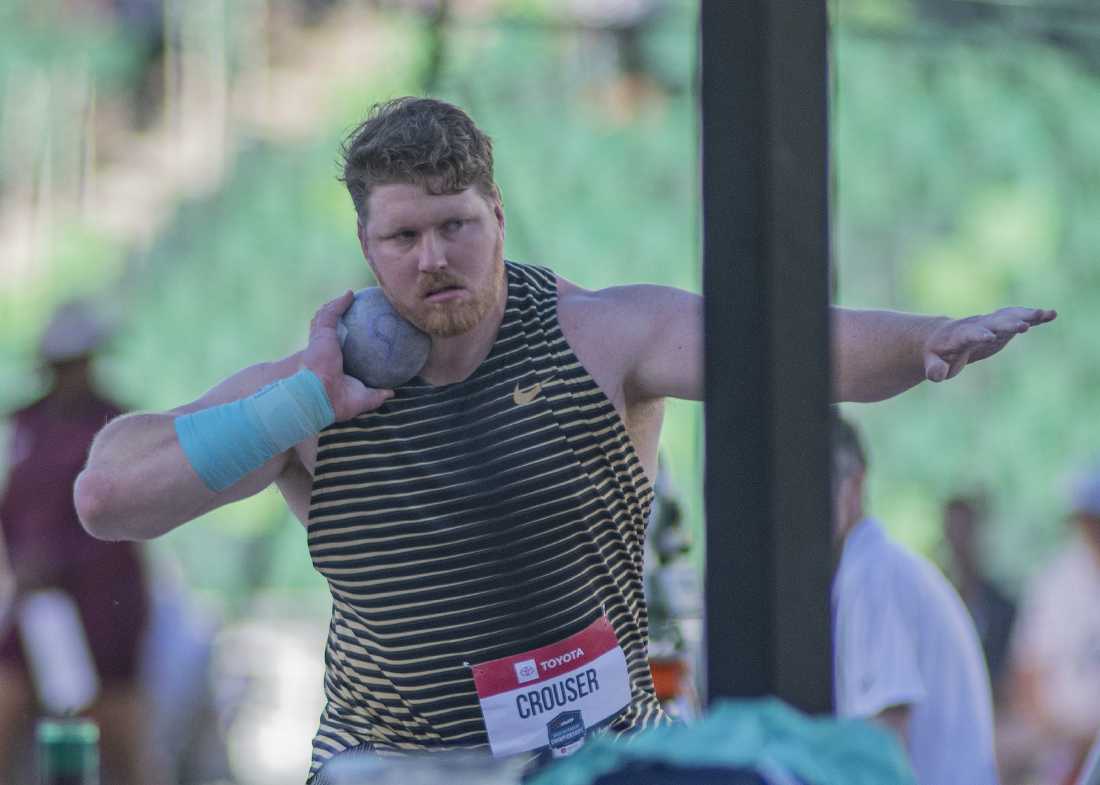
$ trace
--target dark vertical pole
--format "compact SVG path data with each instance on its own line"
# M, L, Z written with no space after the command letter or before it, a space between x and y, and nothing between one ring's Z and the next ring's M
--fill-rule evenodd
M706 356L706 673L708 698L777 695L805 711L831 710L832 678L829 589L831 571L828 419L829 415L827 22L825 0L703 0L701 14L701 110Z

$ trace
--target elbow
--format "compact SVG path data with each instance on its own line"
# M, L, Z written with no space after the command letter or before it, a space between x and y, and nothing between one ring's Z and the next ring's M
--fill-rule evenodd
M106 473L87 468L78 476L73 489L73 501L79 519L86 532L97 539L106 540L115 540L128 539L117 525L118 518L117 514L112 514L112 482Z

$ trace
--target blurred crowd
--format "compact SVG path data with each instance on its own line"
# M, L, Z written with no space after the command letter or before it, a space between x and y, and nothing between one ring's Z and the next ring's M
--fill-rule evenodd
M1085 782L1086 768L1100 752L1100 492L1100 464L1084 468L1067 483L1062 509L1050 513L1066 520L1058 548L1038 561L1017 595L1010 592L989 573L989 544L998 534L990 499L982 492L951 496L940 505L945 558L942 567L894 542L864 503L863 476L870 465L855 429L842 421L834 438L834 517L841 554L833 598L838 713L876 719L897 732L908 750L921 785L959 781L1027 785L1073 785Z

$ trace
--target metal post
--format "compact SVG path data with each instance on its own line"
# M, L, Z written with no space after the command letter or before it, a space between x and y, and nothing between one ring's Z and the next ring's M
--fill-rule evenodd
M828 712L833 704L829 589L832 567L830 531L829 445L828 196L827 24L825 0L703 0L701 10L701 106L706 374L706 674L708 699L775 695L808 712Z

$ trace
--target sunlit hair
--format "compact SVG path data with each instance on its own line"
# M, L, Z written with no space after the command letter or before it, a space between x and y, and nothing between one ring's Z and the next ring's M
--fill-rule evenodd
M410 184L422 186L431 194L457 193L474 186L486 199L499 199L499 193L493 177L493 156L491 139L477 127L469 116L456 106L437 99L402 97L374 105L365 121L347 136L341 150L343 173L341 179L346 185L360 220L366 222L367 202L372 189L386 184Z

